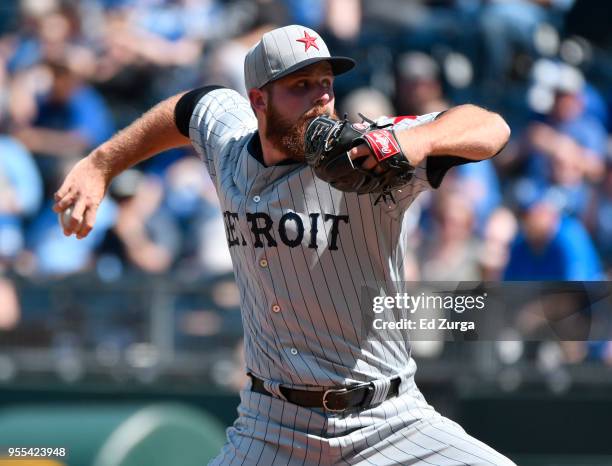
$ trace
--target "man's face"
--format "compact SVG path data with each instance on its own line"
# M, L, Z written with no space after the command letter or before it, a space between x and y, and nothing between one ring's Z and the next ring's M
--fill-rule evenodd
M50 99L54 102L63 103L68 101L79 84L78 78L70 71L62 67L56 67L52 69L53 79L50 94Z
M288 158L299 161L304 161L304 137L306 129L311 120L317 116L324 114L336 117L334 107L333 76L330 64L326 62L320 62L297 71L264 87L264 91L267 96L267 104L265 112L265 137L280 151L286 154Z
M551 114L555 120L562 122L569 121L577 117L582 113L584 106L580 94L574 93L558 93L557 92Z
M539 250L545 247L549 242L555 233L558 226L559 218L559 214L557 209L546 202L541 202L529 208L522 218L525 235L528 242L535 251Z

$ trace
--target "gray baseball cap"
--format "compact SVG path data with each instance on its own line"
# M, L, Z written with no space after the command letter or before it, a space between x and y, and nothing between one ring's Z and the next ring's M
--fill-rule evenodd
M328 61L331 65L334 76L351 70L355 65L355 61L347 57L330 56L329 50L321 37L312 29L298 25L290 25L285 27L275 29L264 34L259 42L250 49L245 58L244 68L246 89L259 88L270 82L274 81L302 68L321 61Z

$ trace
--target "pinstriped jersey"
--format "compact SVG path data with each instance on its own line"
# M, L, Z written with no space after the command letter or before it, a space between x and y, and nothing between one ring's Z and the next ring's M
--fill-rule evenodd
M268 167L263 164L257 122L248 101L235 91L221 88L210 91L199 100L190 119L190 139L207 168L217 190L224 218L227 240L240 293L247 370L263 379L296 387L343 385L388 377L401 373L412 375L416 367L411 357L408 337L391 341L369 337L364 339L358 325L363 285L370 283L383 283L385 294L394 295L393 283L403 279L403 260L406 255L407 231L403 223L404 213L419 193L430 188L424 163L418 167L410 182L387 196L375 194L360 195L338 191L317 177L306 163L285 163ZM396 130L430 122L439 114L434 113L413 118L395 119Z

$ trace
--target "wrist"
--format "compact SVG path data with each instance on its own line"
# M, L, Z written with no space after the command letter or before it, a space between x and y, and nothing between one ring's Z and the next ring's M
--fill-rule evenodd
M104 150L103 146L97 148L88 156L94 169L100 172L106 181L110 182L119 172L113 169L110 157L107 151Z
M428 139L424 137L419 128L412 128L402 131L396 132L396 138L400 145L402 152L411 165L415 167L419 165L431 151L431 145Z

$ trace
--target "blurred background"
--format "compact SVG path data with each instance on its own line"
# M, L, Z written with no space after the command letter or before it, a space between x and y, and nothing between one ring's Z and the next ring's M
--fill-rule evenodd
M337 107L351 117L424 114L469 101L501 113L512 127L512 140L495 160L453 168L439 191L421 195L404 219L412 233L405 280L547 280L608 281L612 275L612 28L612 3L581 0L3 0L0 4L0 444L72 446L74 454L65 464L157 464L146 452L165 443L168 454L181 450L183 461L163 459L172 464L202 464L223 439L223 429L236 417L237 392L244 383L239 303L216 194L206 171L191 148L169 151L117 177L99 211L96 228L84 241L64 237L51 207L52 195L73 163L159 101L177 92L207 84L222 84L244 93L243 56L265 31L296 22L320 31L333 54L352 56L359 64L353 72L336 80ZM432 405L523 465L612 465L612 447L607 436L612 408L612 343L607 341L524 344L511 337L506 343L416 342L417 382ZM121 427L154 417L163 435L133 443L137 453L108 454ZM211 450L203 449L202 425L210 432ZM539 323L523 317L522 323L534 332ZM84 421L96 426L81 433Z

